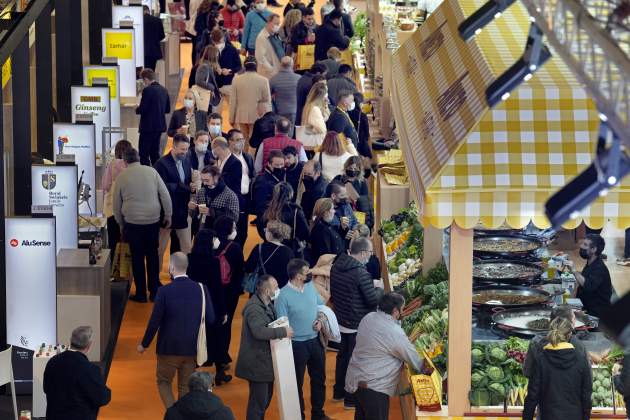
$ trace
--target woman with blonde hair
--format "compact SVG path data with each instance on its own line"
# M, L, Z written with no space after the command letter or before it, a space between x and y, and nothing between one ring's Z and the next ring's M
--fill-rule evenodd
M310 241L311 250L310 255L312 264L315 264L322 255L327 254L332 254L337 255L345 250L345 242L338 232L331 224L335 214L334 204L332 198L321 198L316 201L313 212L313 221L311 226Z
M207 113L204 109L199 109L200 97L197 91L193 89L189 89L185 94L183 101L183 107L173 111L167 132L168 136L173 137L178 133L193 137L198 130L205 130L207 126L206 124L207 118Z
M543 351L529 380L528 391L522 416L523 420L533 420L536 407L538 406L540 420L572 419L581 420L589 420L591 412L592 375L589 361L585 353L578 352L570 342L573 329L572 323L564 317L558 317L551 321L547 338L548 344L543 347Z
M297 129L297 140L302 142L305 147L320 147L327 132L326 122L330 114L330 110L328 106L328 91L326 81L321 81L314 83L309 92L304 105L301 117L301 128Z
M219 49L213 45L207 45L204 49L196 66L191 69L190 82L194 81L192 89L196 90L200 97L200 103L199 107L207 112L211 111L210 106L217 106L220 100L220 87L217 81L217 76L221 75L222 70L219 61Z
M290 55L298 51L294 51L291 45L292 33L293 29L302 21L302 12L298 9L293 9L286 14L280 30L280 37L286 47L285 48L287 55Z
M322 169L322 174L328 179L333 179L338 175L342 175L345 162L354 154L347 150L347 146L336 131L328 131L318 152L313 158L319 162Z

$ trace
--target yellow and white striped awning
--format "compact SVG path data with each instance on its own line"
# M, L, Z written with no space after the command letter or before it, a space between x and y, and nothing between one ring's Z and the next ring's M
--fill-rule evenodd
M460 37L457 30L459 23L481 6L486 0L447 0L435 11L421 28L394 54L393 71L394 96L392 102L411 182L422 206L424 220L439 228L449 226L454 220L460 227L471 228L481 222L488 227L498 227L506 222L513 227L522 227L532 221L539 227L549 226L542 207L548 197L591 163L598 129L598 114L593 103L560 59L553 57L504 101L490 110L485 99L485 88L518 59L523 52L529 29L529 15L518 1L467 44ZM630 227L630 182L626 182L596 202L578 218L564 227L574 227L583 220L593 228L600 227L609 220L621 227Z

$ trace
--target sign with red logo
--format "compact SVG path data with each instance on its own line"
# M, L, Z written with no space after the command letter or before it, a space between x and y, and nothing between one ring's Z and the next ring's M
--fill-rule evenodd
M10 240L10 245L13 247L17 247L19 243L17 239L14 238Z

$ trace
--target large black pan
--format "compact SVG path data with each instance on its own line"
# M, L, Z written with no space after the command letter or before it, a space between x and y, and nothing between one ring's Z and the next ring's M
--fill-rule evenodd
M536 307L508 309L502 310L492 315L492 321L497 328L505 331L531 335L544 334L548 332L548 328L535 328L526 325L528 322L539 319L549 319L551 314L551 308L543 306L534 306ZM586 329L594 327L598 324L587 316L578 315L576 320L575 329Z
M532 284L538 279L543 272L541 267L533 263L507 260L478 260L473 262L473 277L474 281L483 282L514 284ZM527 273L521 275L509 274L519 269L527 270ZM483 267L490 267L494 267L494 273L483 273Z
M473 288L473 306L486 309L503 308L517 308L524 307L539 306L550 302L552 297L548 292L532 288L520 286L482 286ZM524 299L531 298L537 298L534 302L520 303L506 303L497 300L493 301L487 301L483 303L475 303L475 296L485 292L486 293L493 293L512 296L518 296Z
M511 256L524 256L532 253L542 246L542 242L535 237L521 234L506 234L504 235L477 235L474 237L473 246L474 255L479 256L502 256L509 260ZM513 248L509 248L509 243L516 246Z

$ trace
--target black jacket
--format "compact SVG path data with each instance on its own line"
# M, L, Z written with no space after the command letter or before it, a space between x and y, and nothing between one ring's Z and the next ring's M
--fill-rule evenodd
M296 9L302 11L307 8L311 8L315 5L315 1L311 0L306 6L301 2L296 5L294 5L291 1L287 2L283 12L283 16L287 15L289 11Z
M331 113L326 123L327 129L329 131L334 131L338 133L343 133L346 138L350 139L353 143L355 147L358 147L358 136L353 123L348 114L337 107L336 106Z
M345 251L345 242L336 229L332 227L329 223L320 219L315 222L310 232L311 258L311 263L315 265L320 257L325 254L332 254L339 255Z
M143 89L140 103L136 110L136 114L140 115L139 132L163 132L167 130L165 115L171 112L169 95L167 90L155 80L153 83Z
M528 391L523 412L523 420L533 420L536 406L539 407L541 420L556 420L560 419L589 420L591 412L592 375L588 358L571 347L556 350L544 349L532 375L529 380Z
M200 168L199 160L195 151L193 142L191 145L187 157L193 170L200 170L209 165L213 165L215 163L215 159L211 152L210 148L205 152L203 162Z
M264 270L260 269L259 274L268 274L273 276L277 281L280 288L287 284L288 280L288 276L286 268L289 261L294 258L294 253L290 248L284 245L277 245L266 241L261 244L254 247L251 252L245 264L245 271L248 273L254 273L259 264L259 246L262 254L262 261L264 263Z
M630 406L630 354L627 349L623 361L623 366L620 374L613 376L614 385L617 391L621 393L624 399L626 407Z
M217 75L216 80L219 87L226 85L231 85L235 74L241 71L242 67L239 51L235 48L229 40L226 41L224 49L220 52L219 59L220 67L232 70L232 72L228 75Z
M294 219L295 221L295 232L291 231L298 240L305 241L309 240L309 227L303 211L301 207L294 203L290 203L284 207L282 211L281 221L289 226L293 231L294 225Z
M267 138L273 137L275 134L275 124L278 117L279 116L272 111L269 111L261 117L255 121L252 131L251 137L249 141L249 145L256 150L261 144Z
M314 75L308 71L302 75L298 81L296 88L296 119L295 126L301 125L301 121L304 105L305 107L306 100L311 89L313 84L313 79Z
M239 206L242 210L246 204L241 194L242 166L241 162L234 155L230 155L223 167L221 175L227 186L236 194L239 199Z
M543 352L543 347L549 343L545 336L535 336L530 340L523 366L523 375L529 378L534 374L534 370ZM576 337L572 335L570 342L574 347L580 357L586 357L587 353L585 348L581 341Z
M243 309L240 347L235 370L235 376L251 382L274 382L274 376L273 365L270 346L270 340L286 337L286 328L271 328L267 325L276 320L277 316L273 304L265 305L259 296L255 294L249 300Z
M47 398L46 418L50 420L96 420L98 411L101 406L108 404L111 398L111 391L105 384L99 368L90 362L83 353L72 351L66 351L51 358L44 371L43 388Z
M191 192L190 185L192 177L192 172L190 163L187 158L182 161L184 173L184 181L182 182L178 173L175 160L170 153L160 158L155 164L154 168L158 173L164 182L169 192L172 203L172 212L171 229L182 229L188 227L188 206L191 196Z
M600 317L604 310L610 306L610 301L612 293L612 287L610 273L601 257L595 260L592 264L587 264L583 269L582 274L586 280L584 286L579 286L577 294L577 298L581 299L585 310L588 314L596 317Z
M360 155L371 159L373 158L372 151L369 142L370 133L369 132L369 123L367 115L361 111L360 107L356 106L354 110L349 112L348 113L353 123L358 136L358 141L357 150Z
M189 253L188 258L189 264L187 270L187 276L192 280L206 286L209 292L217 322L221 322L224 316L227 312L226 306L227 298L226 294L227 290L221 286L220 270L218 260L215 255L199 254Z
M317 30L315 44L315 61L323 60L327 58L327 52L329 48L334 46L342 50L347 49L350 43L350 38L342 34L340 28L333 25L333 24L330 20L326 20Z
M374 211L372 201L370 197L369 188L367 182L364 180L355 180L351 182L353 187L360 196L354 204L355 209L366 214L365 224L371 229L374 227ZM345 185L348 181L346 175L337 175L327 187L326 196L331 197L331 185L334 183Z
M298 162L293 167L287 168L286 175L287 182L290 184L293 189L294 193L294 202L297 197L297 193L300 180L301 176L303 170L304 162Z
M159 59L163 57L161 49L161 42L165 37L162 20L159 18L145 13L143 17L144 39L144 53L145 57L155 57Z
M378 301L383 292L382 289L375 287L371 275L359 261L345 253L341 253L334 259L330 275L330 285L331 299L333 302L335 314L340 325L350 329L357 329L360 322L367 313L374 311L377 307Z
M220 398L211 392L191 391L182 397L171 407L165 412L164 420L236 420L230 408L224 405Z
M252 192L252 208L253 214L262 219L262 217L268 206L272 198L275 185L282 181L286 181L286 176L279 179L274 176L269 170L265 169L264 172L256 177L251 188Z
M306 26L302 20L293 28L291 35L290 43L293 51L297 53L298 47L299 45L303 45L308 44L306 40L308 36L309 30L307 26ZM289 7L290 3L286 6Z
M326 193L328 182L324 176L320 174L320 177L314 182L313 186L308 188L305 185L305 190L302 194L301 201L301 205L305 214L306 219L309 221L313 218L312 217L314 206L317 200L324 197Z
M174 137L177 132L177 130L186 124L186 108L181 108L176 110L172 113L169 125L167 131L167 136ZM202 130L207 130L207 111L197 110L195 113L195 123L197 131ZM193 146L191 149L195 148Z

